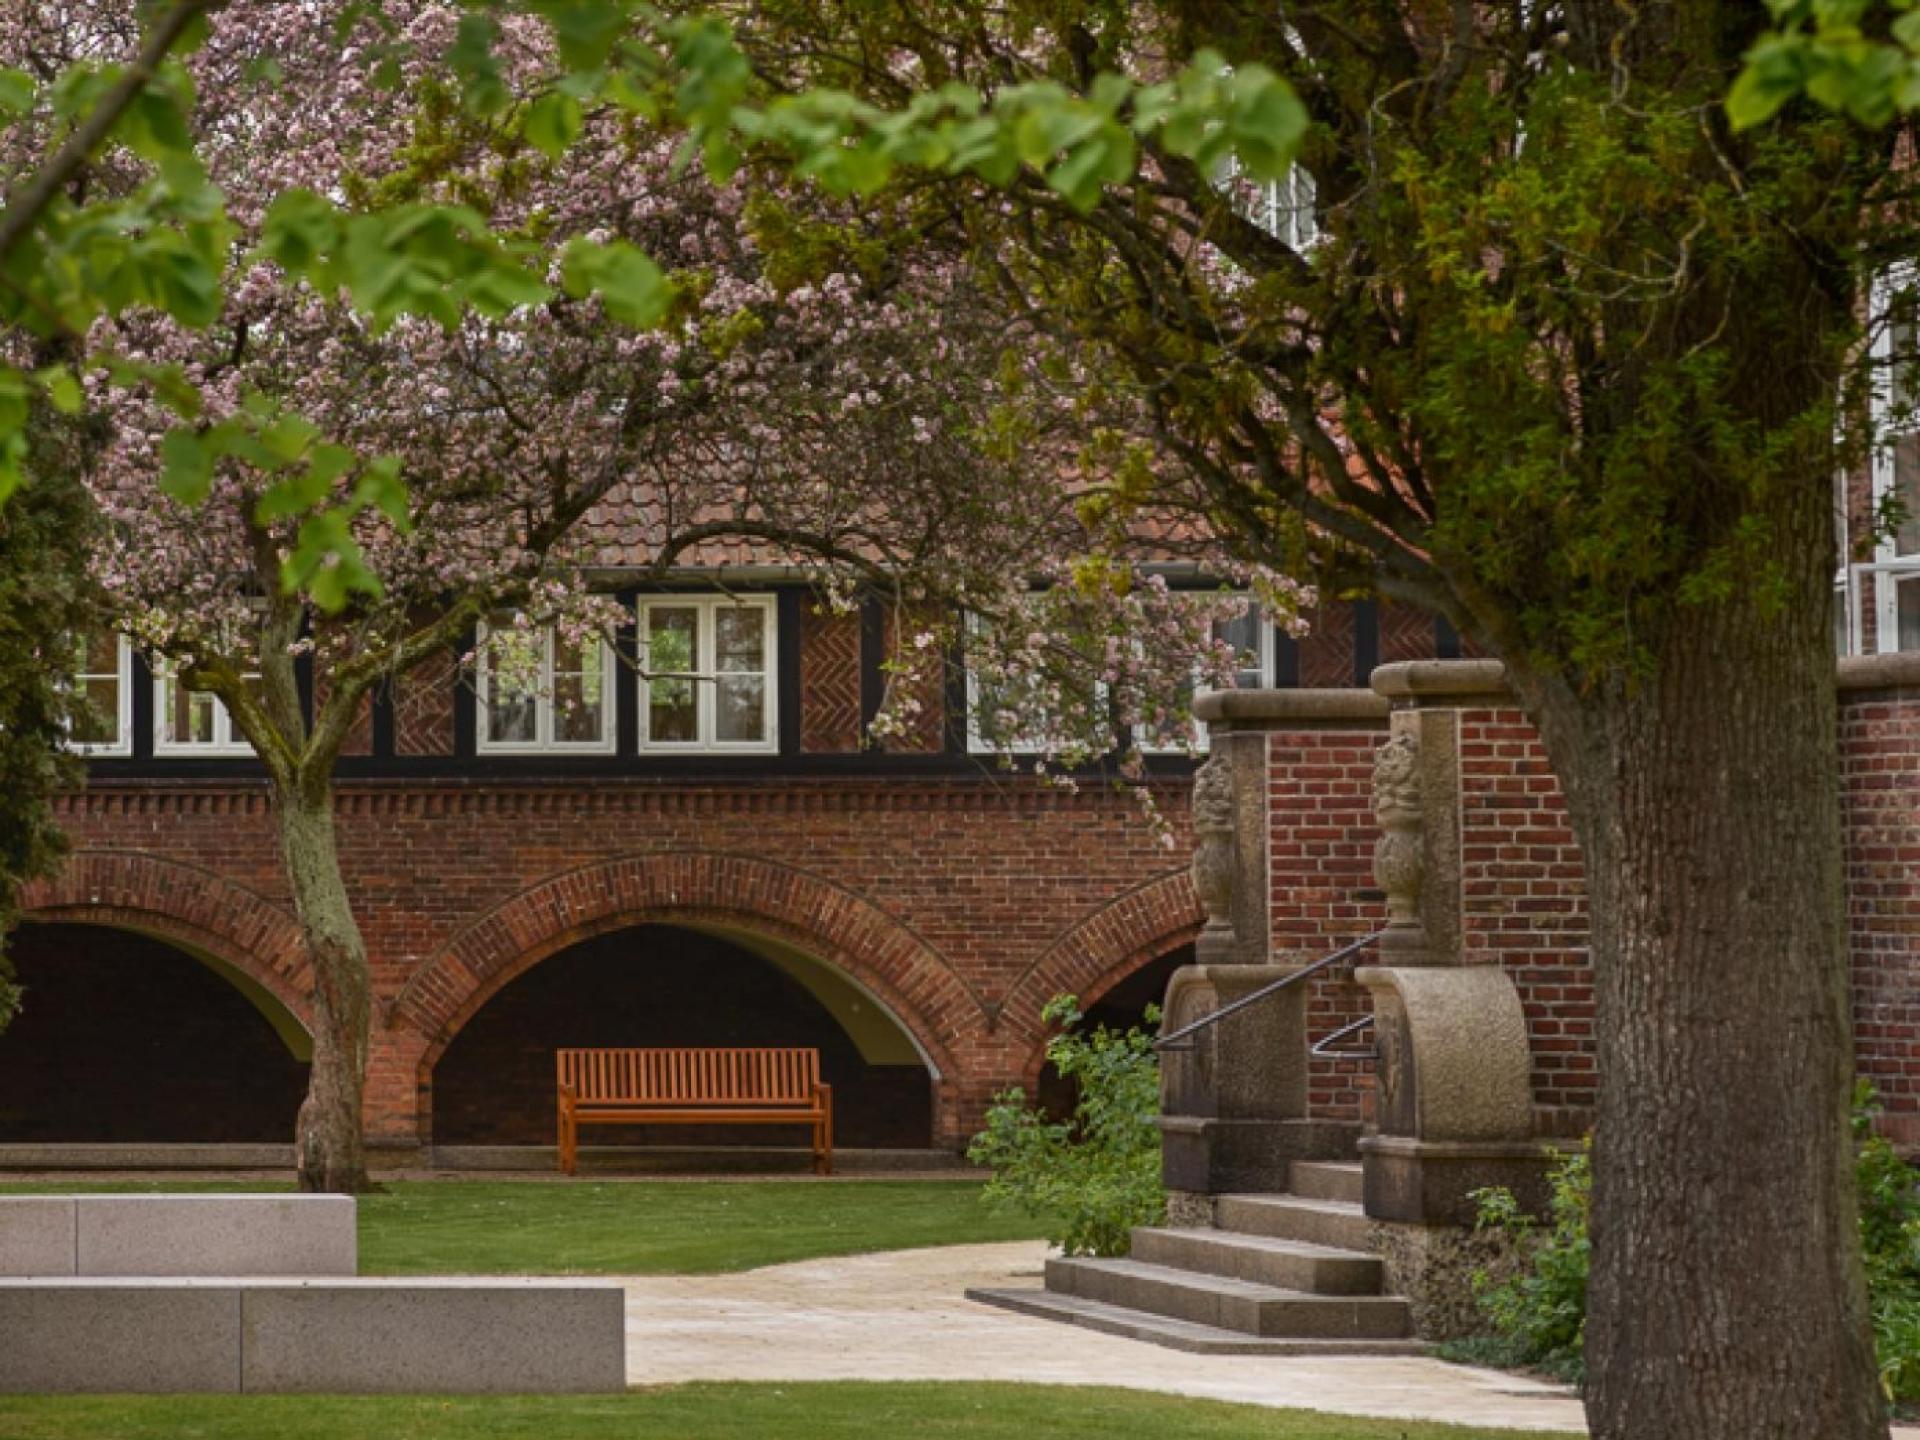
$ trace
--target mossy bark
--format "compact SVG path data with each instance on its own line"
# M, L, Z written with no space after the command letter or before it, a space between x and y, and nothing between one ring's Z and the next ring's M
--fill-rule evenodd
M312 976L313 1055L307 1096L300 1109L296 1131L296 1169L301 1190L353 1194L368 1188L363 1131L363 1109L372 1003L366 947L352 910L340 864L331 783L277 787L280 835L288 878Z

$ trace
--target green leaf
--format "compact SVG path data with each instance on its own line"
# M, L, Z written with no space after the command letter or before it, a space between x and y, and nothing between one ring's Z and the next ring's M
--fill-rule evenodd
M547 19L552 29L562 63L570 69L578 71L597 70L605 65L615 43L628 25L627 7L615 0L532 0L530 8Z
M181 106L169 95L150 88L136 95L121 116L116 132L134 152L146 159L156 161L166 156L190 152L193 144L190 127Z
M1801 41L1769 36L1748 52L1745 65L1730 90L1725 104L1730 123L1736 131L1751 128L1768 120L1790 99L1800 91L1806 79L1806 51Z
M33 76L24 70L8 67L0 67L0 114L19 116L27 114L33 109L38 88Z
M260 435L259 439L266 451L282 464L291 464L302 458L320 433L317 425L298 415L286 414L277 418Z
M503 80L494 49L499 33L496 23L486 14L469 13L462 16L457 27L455 40L447 53L448 63L462 82L462 100L469 112L482 118L490 118L501 113L511 104L512 96Z
M339 248L341 231L341 215L331 203L310 190L293 189L276 196L265 215L256 254L281 266L290 274L311 279L315 267Z
M49 401L58 412L67 415L78 414L84 405L84 393L80 382L71 370L64 366L51 366L35 373L35 378L42 387Z
M639 329L651 328L665 318L674 297L674 289L662 271L646 254L627 242L617 241L603 245L577 238L566 247L562 263L562 280L567 293L577 298L597 293L612 318Z
M582 109L579 101L571 95L555 91L541 97L528 107L522 130L528 141L553 159L560 159L578 137L582 127Z
M407 489L401 477L401 462L399 456L387 455L376 458L368 463L354 492L353 501L356 508L370 506L379 509L401 534L408 533L412 527Z
M175 428L167 433L162 442L163 469L159 482L162 492L184 504L197 505L204 501L211 489L213 458L199 434L187 428Z

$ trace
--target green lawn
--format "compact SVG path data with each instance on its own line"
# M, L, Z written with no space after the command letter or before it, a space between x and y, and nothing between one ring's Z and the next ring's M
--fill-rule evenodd
M694 1274L727 1272L822 1256L1040 1237L1036 1223L995 1213L981 1202L981 1184L972 1181L710 1182L476 1181L400 1181L360 1200L361 1270L367 1274ZM258 1191L290 1188L261 1182L51 1183L0 1184L0 1193L104 1191Z
M919 1440L1107 1440L1116 1436L1152 1435L1157 1440L1549 1440L1538 1432L1478 1429L1400 1421L1376 1421L1190 1399L1117 1389L989 1384L880 1383L750 1384L700 1383L598 1397L0 1397L0 1434L11 1440L336 1440L375 1435L384 1440L710 1440L895 1440L908 1434Z

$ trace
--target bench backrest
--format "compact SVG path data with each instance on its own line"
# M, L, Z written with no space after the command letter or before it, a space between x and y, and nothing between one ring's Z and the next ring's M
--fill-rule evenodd
M662 1049L562 1049L557 1051L558 1084L572 1088L582 1102L756 1103L811 1103L819 1077L819 1051L811 1048L758 1048Z

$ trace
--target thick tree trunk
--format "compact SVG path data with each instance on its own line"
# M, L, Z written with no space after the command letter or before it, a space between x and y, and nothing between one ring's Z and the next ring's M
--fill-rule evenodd
M1876 1377L1861 1266L1847 1112L1852 1077L1834 682L1819 543L1793 546L1810 558L1783 612L1746 593L1714 605L1686 608L1651 645L1652 672L1595 695L1518 672L1569 794L1590 875L1600 1081L1587 1345L1590 1425L1597 1440L1863 1440L1888 1434ZM1819 487L1813 493L1788 528L1822 524Z
M371 1012L371 988L364 943L353 915L339 861L331 784L281 788L277 796L283 853L313 978L313 1053L308 1092L298 1114L295 1161L301 1190L352 1193L367 1189L362 1117Z

